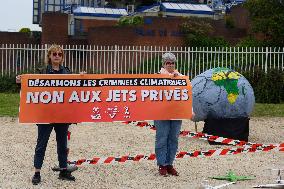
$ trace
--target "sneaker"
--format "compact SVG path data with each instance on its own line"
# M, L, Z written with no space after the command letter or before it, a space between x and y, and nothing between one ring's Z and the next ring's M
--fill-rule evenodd
M71 175L71 172L70 172L65 169L65 170L60 171L58 179L71 181L75 181L75 177Z
M67 171L72 172L76 171L78 168L76 165L67 165ZM51 169L54 171L62 171L63 169L64 168L60 168L60 167L56 165L57 166L52 167Z
M42 176L38 175L35 174L32 178L32 184L35 185L39 184L41 181L41 177Z
M167 165L167 167L166 168L168 173L175 176L179 176L178 172L175 170L175 167L174 169L172 165Z
M167 167L165 166L159 166L159 174L162 176L167 176L168 171L167 173Z

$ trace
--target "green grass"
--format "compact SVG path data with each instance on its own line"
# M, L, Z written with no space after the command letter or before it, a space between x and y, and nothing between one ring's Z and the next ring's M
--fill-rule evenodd
M19 108L19 98L20 100L19 94L15 93L0 93L0 116L3 117L3 116L14 117L18 116Z
M1 117L5 116L10 117L16 117L18 116L19 104L19 94L13 93L0 93L0 115ZM253 112L252 117L284 117L284 104L261 104L257 103L254 108Z
M254 108L254 110L252 116L253 117L284 117L284 104L263 104L257 103Z

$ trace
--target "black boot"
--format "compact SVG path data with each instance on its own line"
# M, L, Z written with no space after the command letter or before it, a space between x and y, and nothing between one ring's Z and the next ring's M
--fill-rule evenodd
M41 177L39 173L35 173L35 174L32 178L32 184L35 185L39 184L41 181Z
M65 170L60 171L58 179L71 181L75 181L75 177L71 175L71 172L65 169Z

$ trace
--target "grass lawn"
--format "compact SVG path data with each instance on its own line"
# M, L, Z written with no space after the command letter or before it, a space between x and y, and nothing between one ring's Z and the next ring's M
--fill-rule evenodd
M20 97L19 99L19 94L15 93L0 93L0 116L3 117L3 116L14 117L18 116L19 108L19 103Z
M284 104L263 104L257 103L254 108L254 110L252 114L253 117L284 117Z
M0 115L1 117L5 116L12 117L16 117L18 116L19 104L19 94L13 93L0 93ZM257 103L254 108L254 110L252 116L255 117L284 117L284 104L261 104Z

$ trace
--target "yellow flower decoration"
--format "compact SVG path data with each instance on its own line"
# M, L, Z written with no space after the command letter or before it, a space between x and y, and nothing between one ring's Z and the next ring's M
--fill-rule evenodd
M238 96L237 94L230 93L230 95L229 93L227 97L229 102L231 104L235 103L236 100Z
M239 79L240 78L240 74L236 72L231 72L228 76L229 79Z
M212 75L212 80L214 81L226 79L226 77L224 73L222 72L218 73L216 73Z
M223 78L221 79L226 79L226 76L224 72L220 72L217 74Z

